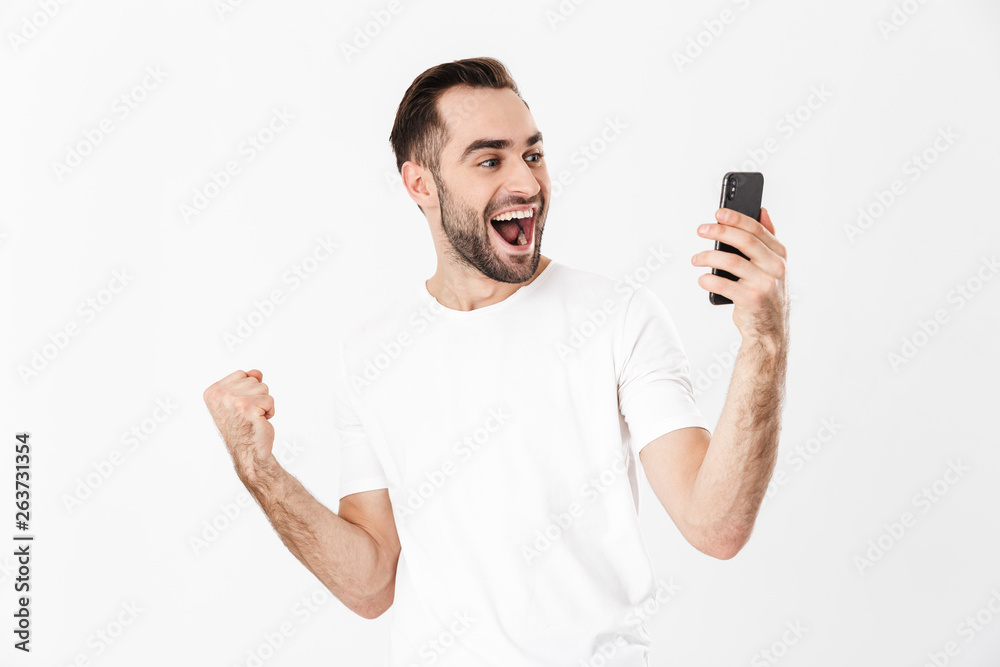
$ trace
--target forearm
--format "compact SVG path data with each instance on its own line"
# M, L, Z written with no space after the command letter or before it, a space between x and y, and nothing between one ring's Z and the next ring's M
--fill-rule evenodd
M386 605L382 599L393 587L395 573L372 536L362 528L342 518L321 503L292 475L273 459L255 465L252 471L237 469L239 477L260 506L285 545L331 592L349 608L365 618L373 618L382 613Z
M744 340L736 359L731 382L722 413L692 487L688 518L691 525L698 526L704 540L731 553L738 551L748 540L775 465L784 397L787 360L787 344L766 340Z

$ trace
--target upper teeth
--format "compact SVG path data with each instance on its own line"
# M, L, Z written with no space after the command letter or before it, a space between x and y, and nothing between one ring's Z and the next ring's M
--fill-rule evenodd
M524 218L533 216L533 209L526 209L528 210L516 211L511 211L495 217L491 220L502 221Z

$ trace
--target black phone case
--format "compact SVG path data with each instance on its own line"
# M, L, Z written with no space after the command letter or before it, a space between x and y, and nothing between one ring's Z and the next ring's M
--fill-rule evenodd
M724 176L719 207L733 210L750 217L759 222L760 218L763 184L763 175L758 172L729 172ZM733 253L749 260L747 256L731 245L715 240L715 249ZM709 297L711 304L716 305L732 304L732 300L724 296L710 292ZM738 277L725 270L713 268L712 273L734 281L739 281ZM736 188L734 196L731 200L727 196L734 180Z

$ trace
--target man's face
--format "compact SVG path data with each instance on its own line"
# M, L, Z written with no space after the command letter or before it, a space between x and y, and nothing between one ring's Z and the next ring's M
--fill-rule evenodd
M550 190L550 180L542 153L542 140L529 111L521 99L510 89L499 90L458 86L447 90L438 101L440 112L448 128L448 140L441 153L439 171L434 174L439 199L442 227L455 252L455 257L497 282L522 283L531 279L539 265L541 241ZM511 211L520 217L490 223L493 219Z

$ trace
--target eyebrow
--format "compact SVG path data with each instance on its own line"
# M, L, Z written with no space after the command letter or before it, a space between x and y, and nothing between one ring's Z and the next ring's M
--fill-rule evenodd
M513 142L507 139L477 139L468 145L463 153L460 161L464 162L469 156L477 151L485 149L500 150L506 150L511 148ZM542 142L542 133L538 132L526 139L525 146L529 147Z

